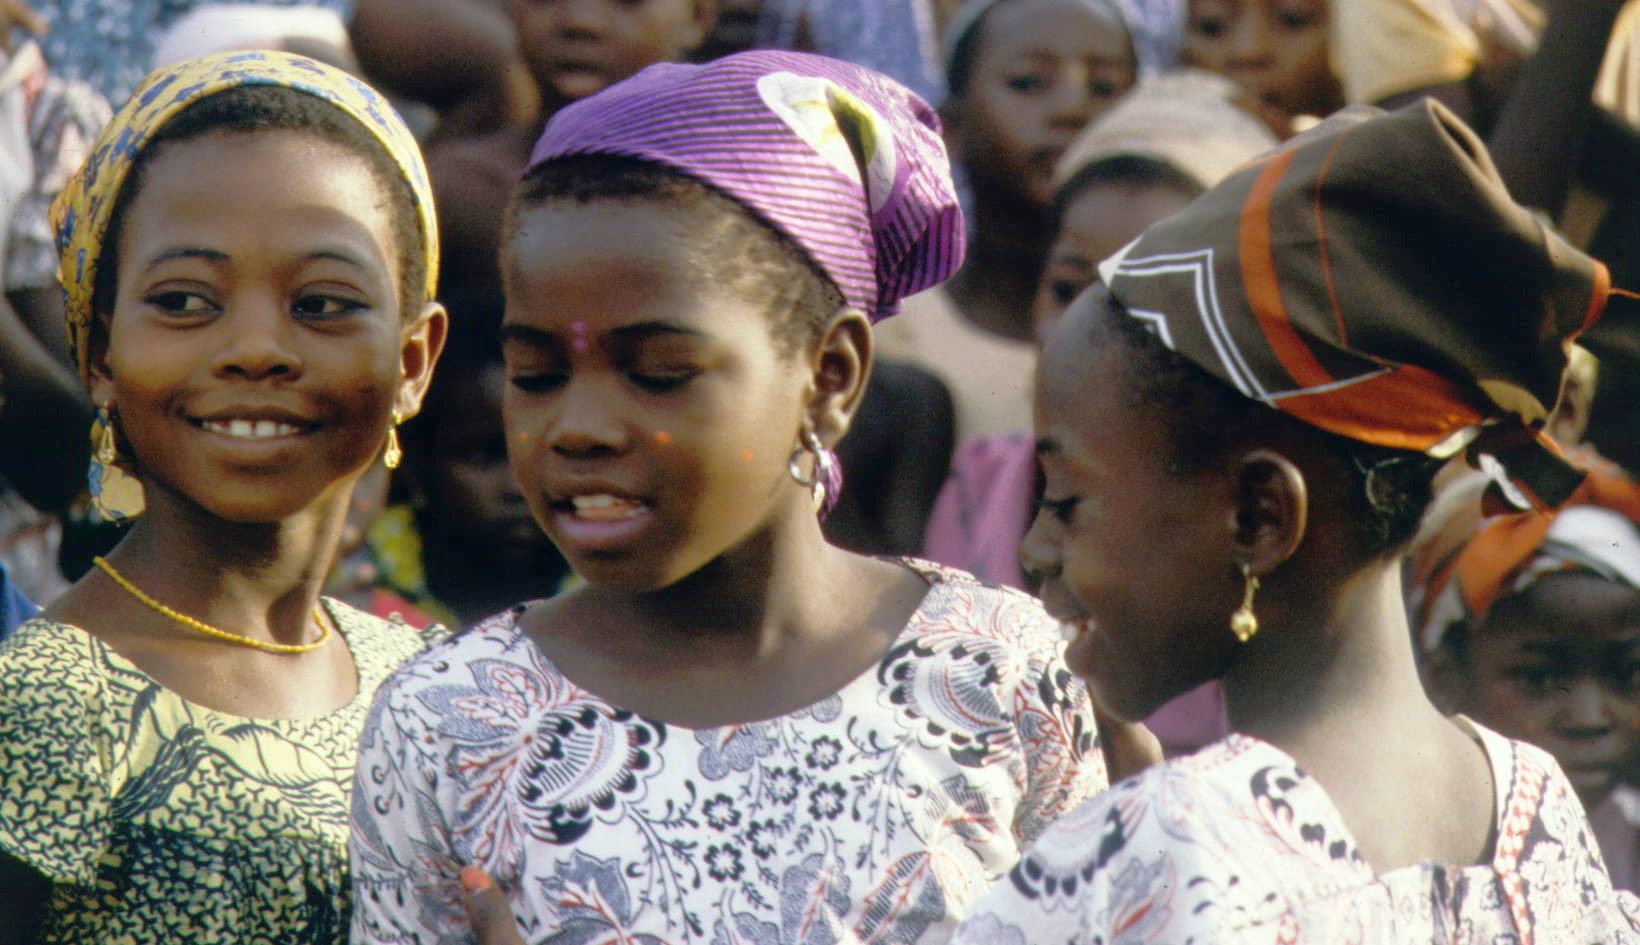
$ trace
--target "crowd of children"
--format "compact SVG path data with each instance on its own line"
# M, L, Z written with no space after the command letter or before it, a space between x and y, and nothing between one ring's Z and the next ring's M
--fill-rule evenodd
M1640 0L344 0L165 4L0 0L0 272L0 943L1097 943L1640 943L1640 294L1633 160L1640 142Z

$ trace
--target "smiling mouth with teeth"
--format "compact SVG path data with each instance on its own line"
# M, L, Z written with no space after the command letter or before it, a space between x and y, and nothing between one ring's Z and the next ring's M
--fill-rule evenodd
M573 496L568 504L575 515L579 518L591 521L614 521L636 517L647 511L647 505L638 501L605 494Z
M234 419L225 421L213 420L200 421L200 426L211 432L238 439L264 439L294 435L303 431L297 426L279 421Z

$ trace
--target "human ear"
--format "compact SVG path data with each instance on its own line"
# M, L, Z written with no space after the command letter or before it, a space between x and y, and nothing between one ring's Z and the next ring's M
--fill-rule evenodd
M114 384L113 373L107 362L110 327L108 314L94 313L88 329L89 337L85 354L90 384L90 394L93 404L100 407L111 402L114 395Z
M448 316L443 306L436 302L428 302L416 318L404 327L401 337L401 364L402 376L394 404L394 409L400 420L408 420L419 412L423 399L432 379L434 367L444 347L447 336Z
M1307 528L1308 490L1304 475L1292 461L1280 453L1266 449L1255 449L1241 455L1234 464L1235 495L1231 525L1239 563L1245 563L1255 576L1269 573L1291 558L1303 540Z
M869 379L873 344L870 322L860 310L845 305L835 312L818 338L811 346L809 362L812 374L807 416L815 432L827 446L835 444L847 430L859 406Z

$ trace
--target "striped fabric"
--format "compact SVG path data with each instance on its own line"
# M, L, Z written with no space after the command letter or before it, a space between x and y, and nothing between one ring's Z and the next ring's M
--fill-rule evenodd
M1133 316L1146 320L1169 346L1234 388L1313 426L1363 442L1446 457L1467 446L1471 460L1495 474L1503 497L1516 507L1558 505L1582 480L1538 430L1556 400L1570 342L1600 319L1611 291L1605 266L1571 246L1543 220L1511 200L1480 139L1447 110L1428 100L1389 115L1370 109L1349 110L1241 169L1179 214L1157 225L1100 269L1111 292Z
M602 154L647 160L676 169L725 192L793 240L833 280L847 302L877 321L896 313L901 298L940 283L957 270L965 252L965 234L936 114L927 104L896 82L864 68L824 57L790 52L756 51L726 57L705 65L659 64L555 114L535 148L529 167L573 155Z

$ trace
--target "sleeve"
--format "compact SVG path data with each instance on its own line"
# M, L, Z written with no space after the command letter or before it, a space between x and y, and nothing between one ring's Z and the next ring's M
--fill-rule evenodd
M1033 600L1030 614L1024 618L1021 638L1027 654L1027 670L1014 692L1016 725L1025 756L1026 793L1017 811L1013 828L1015 837L1022 847L1032 842L1058 818L1109 785L1090 696L1081 680L1074 675L1063 660L1058 626Z
M1334 0L1330 20L1330 44L1333 67L1343 85L1346 100L1353 104L1377 102L1394 95L1420 88L1466 80L1478 63L1481 52L1473 32L1465 27L1450 8L1449 0Z
M51 626L36 621L23 625L0 651L0 850L59 884L90 886L96 882L97 867L109 841L111 809L107 759L95 714L100 703L100 690L83 654L68 652Z
M422 750L428 736L413 713L403 710L404 689L397 676L381 689L364 724L356 766L351 807L350 854L353 888L352 942L373 945L429 945L463 939L471 932L459 898L458 868L435 794L439 780L431 759Z

